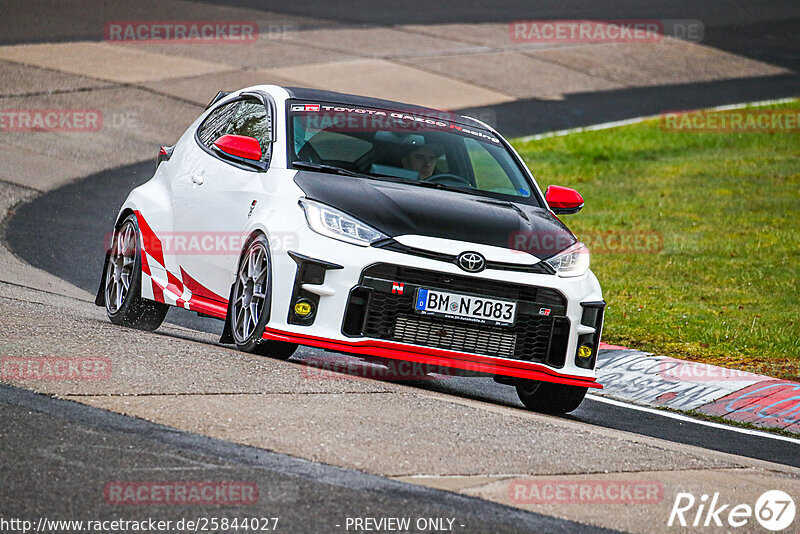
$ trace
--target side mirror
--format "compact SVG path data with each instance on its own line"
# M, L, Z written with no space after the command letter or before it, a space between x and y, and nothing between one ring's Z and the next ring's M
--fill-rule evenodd
M547 188L545 195L545 199L551 210L557 214L574 214L581 210L584 204L583 198L576 190L562 186L552 185Z
M259 162L262 156L262 151L258 140L252 137L238 135L226 134L217 139L214 143L215 148L225 154L246 160Z

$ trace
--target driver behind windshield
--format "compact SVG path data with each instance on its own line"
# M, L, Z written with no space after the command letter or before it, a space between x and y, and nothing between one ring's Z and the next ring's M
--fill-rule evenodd
M404 168L418 172L418 180L425 180L431 177L435 169L435 161L437 157L436 153L430 146L423 146L413 149L404 156L401 161Z

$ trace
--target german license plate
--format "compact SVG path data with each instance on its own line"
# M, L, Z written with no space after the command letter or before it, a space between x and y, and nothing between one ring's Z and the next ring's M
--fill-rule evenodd
M501 300L419 288L416 293L415 310L422 315L436 316L467 321L482 324L509 326L514 324L517 302Z

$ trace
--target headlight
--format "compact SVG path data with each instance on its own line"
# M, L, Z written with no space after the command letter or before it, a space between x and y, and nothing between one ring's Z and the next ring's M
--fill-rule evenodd
M557 274L562 277L574 277L583 275L588 270L590 262L590 255L587 246L581 242L577 242L562 252L545 261L554 268Z
M367 225L355 218L334 208L318 202L302 198L299 202L304 211L308 225L314 231L322 235L360 246L368 246L373 242L386 238L384 234Z

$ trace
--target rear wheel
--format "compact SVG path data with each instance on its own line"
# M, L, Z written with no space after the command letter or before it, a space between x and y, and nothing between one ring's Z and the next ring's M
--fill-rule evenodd
M269 309L271 297L271 265L267 240L262 234L251 241L241 258L233 291L230 309L231 319L231 333L238 350L285 360L291 357L297 348L295 344L264 340L262 336L269 317Z
M587 392L588 388L524 379L517 379L516 388L519 398L528 409L541 412L563 414L575 410L582 402Z
M165 304L143 299L141 295L141 249L138 224L135 215L129 215L115 232L113 244L105 271L104 292L106 313L113 324L149 331L157 329L163 322L169 307Z

